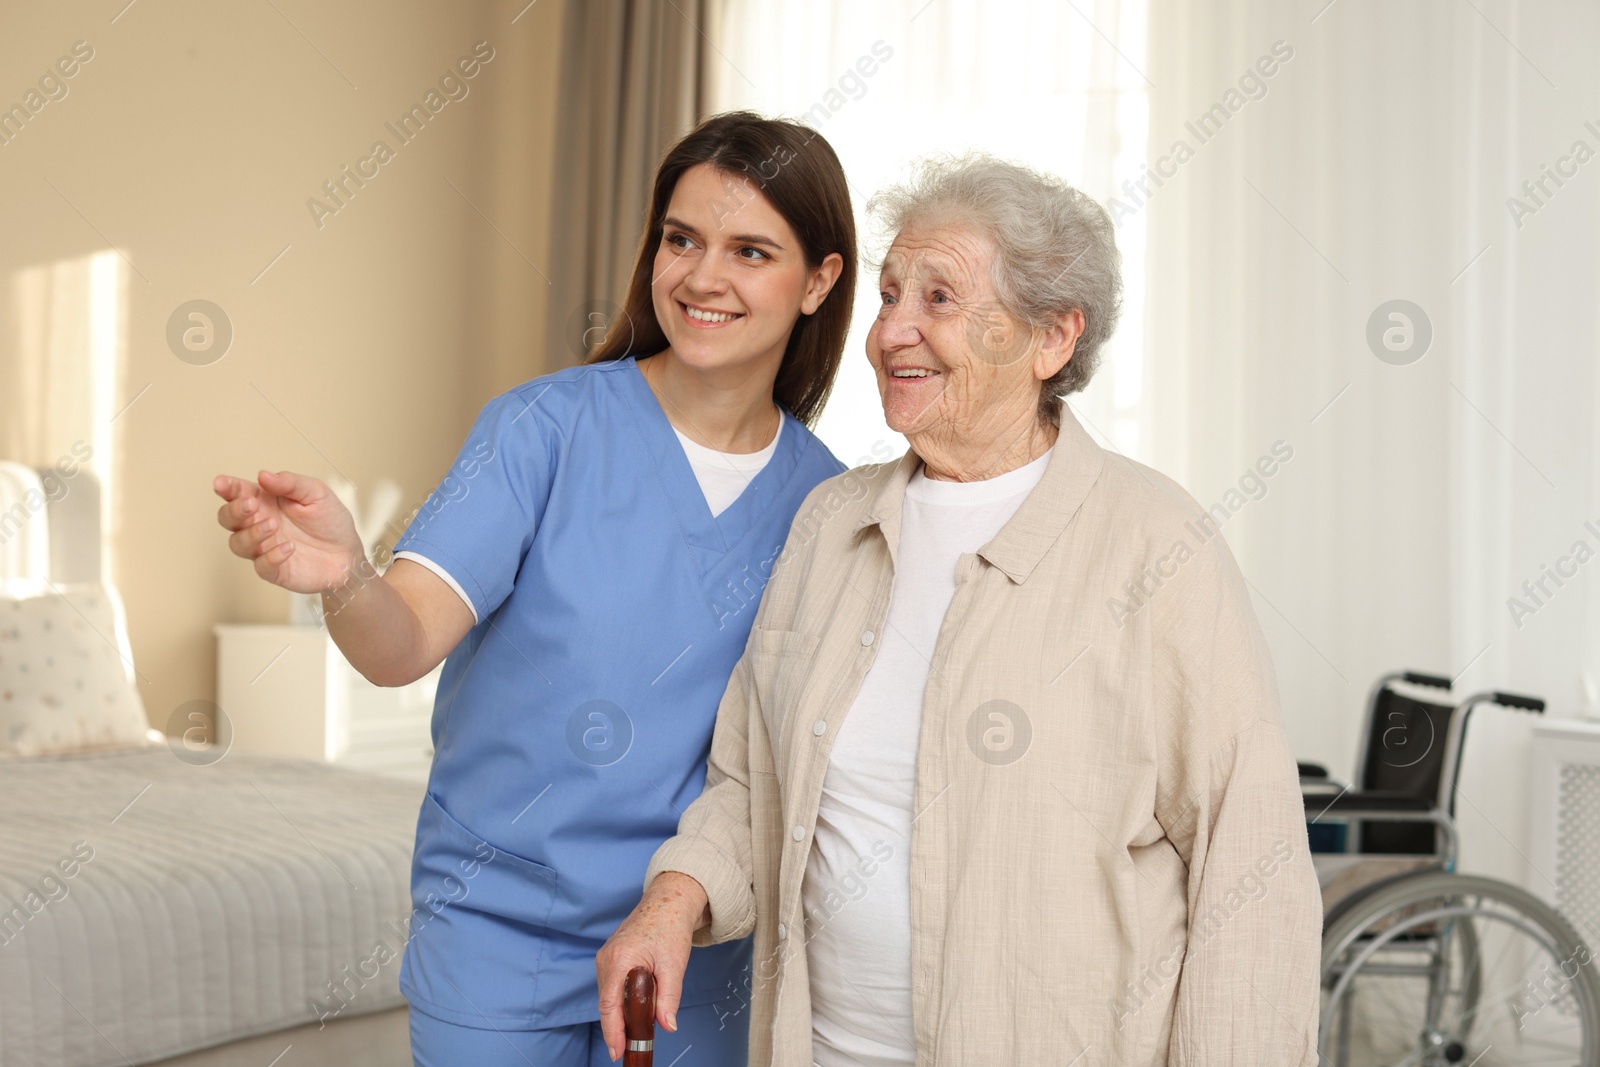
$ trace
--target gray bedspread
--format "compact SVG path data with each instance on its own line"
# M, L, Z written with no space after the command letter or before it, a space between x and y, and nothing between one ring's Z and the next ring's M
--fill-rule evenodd
M249 1035L400 1005L397 977L410 912L408 870L422 786L313 763L229 754L211 766L192 765L159 745L145 750L61 758L0 761L0 1067L91 1067L144 1063Z

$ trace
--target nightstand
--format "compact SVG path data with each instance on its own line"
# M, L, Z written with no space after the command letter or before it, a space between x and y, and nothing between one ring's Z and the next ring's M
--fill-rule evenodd
M241 752L321 760L376 774L418 781L426 780L432 757L430 723L440 667L407 686L375 687L350 666L325 628L304 625L220 624L213 628L218 641L218 702L224 714L215 726L215 742Z

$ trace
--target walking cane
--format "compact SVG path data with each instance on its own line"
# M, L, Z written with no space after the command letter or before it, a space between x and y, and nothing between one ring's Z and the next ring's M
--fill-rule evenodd
M655 984L652 972L643 966L631 969L625 980L623 1010L626 1046L622 1061L623 1067L652 1067L655 1011L654 998Z

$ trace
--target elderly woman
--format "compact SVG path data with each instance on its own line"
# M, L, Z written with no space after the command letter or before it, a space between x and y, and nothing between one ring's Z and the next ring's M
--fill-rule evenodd
M1280 718L1272 665L1238 567L1203 509L1171 479L1095 444L1061 399L1085 386L1119 313L1119 258L1107 214L1087 196L1045 175L980 156L924 165L913 182L873 201L896 235L880 269L881 311L866 341L887 421L911 446L898 462L860 468L818 484L801 507L718 712L706 788L650 863L644 898L597 958L608 1047L621 1049L620 986L633 965L655 969L661 1024L672 1028L679 974L693 946L755 935L754 968L747 981L752 1065L994 1064L1283 1066L1314 1065L1321 909L1294 763Z

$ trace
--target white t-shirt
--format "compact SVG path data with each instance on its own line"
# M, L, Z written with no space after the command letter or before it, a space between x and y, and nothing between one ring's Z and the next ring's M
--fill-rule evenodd
M927 479L919 467L905 491L893 589L879 651L838 731L830 755L802 890L813 1021L813 1058L818 1067L888 1067L916 1062L911 1007L910 849L915 783L915 761L923 699L939 629L954 593L957 560L992 540L1041 478L1051 452L1024 466L986 481L956 482Z
M746 454L720 452L698 444L673 428L683 448L713 517L718 515L735 501L774 455L783 429L783 421L780 417L778 430L769 444L759 452ZM435 562L412 551L395 552L395 559L407 558L425 567L439 576L459 595L473 613L475 624L479 621L470 597L454 578Z
M759 452L744 454L721 452L696 443L674 428L714 518L735 501L774 455L783 427L783 421L780 417L778 430L769 444Z

